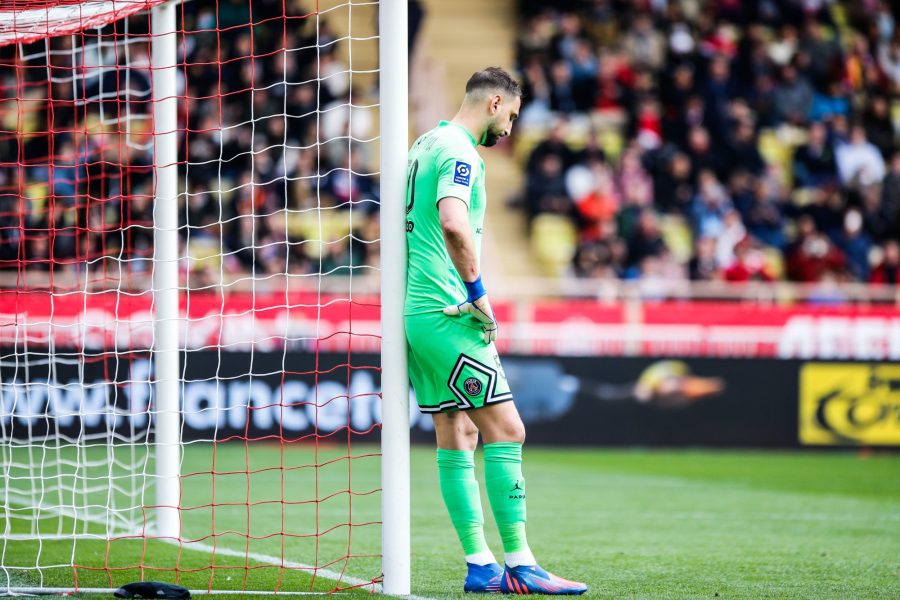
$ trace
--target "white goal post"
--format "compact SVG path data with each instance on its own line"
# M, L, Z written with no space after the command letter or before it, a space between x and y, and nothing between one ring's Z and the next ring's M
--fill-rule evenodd
M382 508L383 520L382 539L384 590L387 594L406 595L410 593L411 570L410 527L409 390L403 307L405 297L406 273L405 186L408 134L408 97L407 4L405 0L381 0L379 19L380 76L381 160L382 358Z
M181 417L179 375L179 321L178 226L178 182L176 60L177 48L175 0L152 7L151 34L154 141L154 177L156 194L153 210L154 243L152 287L153 293L155 340L153 363L155 371L155 442L157 535L178 540L181 532L180 514L180 471Z
M179 166L189 162L179 149L179 94L179 68L188 68L179 46L179 0L85 0L79 4L74 3L10 12L0 9L0 45L12 41L21 45L61 34L78 35L81 28L98 28L141 11L150 10L149 45L152 124L151 136L153 184L152 221L153 246L148 285L152 304L152 343L148 352L153 375L146 366L143 383L153 381L146 446L152 460L142 459L149 472L142 473L148 489L155 484L155 497L149 493L134 505L149 527L138 535L128 530L124 536L158 538L179 544L184 543L183 501L185 405L183 397L186 383L181 360L187 349L184 332L187 325L181 295L185 290L181 233L191 228L180 223L186 176L179 174ZM350 12L355 4L378 5L378 94L380 161L380 206L379 210L381 347L381 404L380 467L382 592L405 597L411 593L410 406L403 313L406 276L405 190L408 137L408 63L407 4L405 0L345 0ZM48 586L29 588L12 586L9 577L0 591L45 593L59 588ZM354 583L352 574L347 575L352 587L374 589L372 580ZM301 563L296 569L328 572L316 562L314 568ZM73 503L65 518L78 519L77 508ZM236 556L231 550L222 548L220 556ZM347 528L358 526L348 517ZM346 391L346 402L350 404L352 393ZM348 497L353 495L352 485L348 482ZM247 537L252 538L248 515ZM102 535L91 533L88 537L102 539ZM24 539L28 534L7 535ZM351 164L347 172L358 175ZM322 408L315 400L312 404L315 410ZM247 401L248 416L254 407ZM347 146L354 140L349 132ZM316 114L325 113L316 105Z

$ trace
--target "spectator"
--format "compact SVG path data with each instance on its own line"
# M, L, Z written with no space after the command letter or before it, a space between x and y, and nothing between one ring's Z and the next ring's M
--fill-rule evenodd
M857 280L866 281L869 277L869 252L871 248L871 241L863 230L863 217L858 209L850 209L845 213L842 232L837 236L836 243L847 259L847 266L850 272Z
M573 263L574 276L581 278L613 279L622 277L627 250L622 240L617 234L615 221L603 222L600 238L581 245L576 252Z
M859 207L862 212L865 231L875 240L879 241L883 241L891 237L892 223L885 216L884 208L881 203L882 195L881 191L878 186L870 186L859 191L856 197L861 199L861 203Z
M726 282L742 283L750 281L772 281L776 278L771 274L764 255L752 245L751 239L745 236L734 248L734 259L723 271L723 277Z
M573 55L570 61L573 78L578 86L583 86L592 87L592 81L596 76L598 63L590 44L586 39L578 39L575 43Z
M662 34L654 28L652 17L646 13L641 13L636 16L629 32L624 39L624 47L626 52L631 58L635 67L648 69L656 71L662 66L665 55L665 43Z
M605 224L613 220L619 208L620 201L611 169L601 162L593 161L587 169L589 173L591 184L586 194L576 196L570 192L575 202L575 206L582 224L581 228L584 239L597 239ZM586 167L573 167L577 169Z
M588 105L582 105L580 101L585 99L579 95L579 88L573 79L570 65L567 61L559 60L553 63L550 73L550 106L551 110L568 114L586 109Z
M802 213L811 216L818 230L833 238L837 235L843 226L843 216L847 206L844 195L839 187L834 186L813 189L811 202L801 209Z
M529 214L531 218L542 213L551 213L567 215L572 214L572 203L567 194L564 178L564 165L559 155L550 153L543 156L537 166L536 170L529 175L526 196L529 208Z
M775 66L782 67L791 63L797 51L799 40L796 28L791 23L786 23L779 29L779 35L774 37L768 45L767 50L770 59Z
M900 243L896 240L888 240L885 245L883 251L883 257L877 266L873 269L869 279L871 283L877 284L900 285Z
M798 73L796 68L792 63L781 68L781 80L774 90L773 98L776 115L781 120L797 125L805 123L812 105L814 90L806 78Z
M799 221L799 232L797 240L788 247L786 264L788 277L794 281L808 283L820 281L827 272L842 270L845 264L845 258L838 248L825 236L818 231L812 218L808 216L802 216Z
M667 137L671 137L675 133L676 125L681 123L688 101L697 92L697 85L695 79L695 70L692 64L687 61L676 65L669 75L665 73L661 93L663 102L666 108L665 120L672 124L667 130Z
M795 181L798 187L817 187L827 184L834 183L837 177L837 167L833 150L826 140L827 134L825 127L822 123L817 122L812 124L809 130L809 138L806 144L798 148L794 155L793 169Z
M885 75L888 79L893 87L893 94L900 93L900 36L895 33L894 37L889 44L881 44L878 55L878 63Z
M550 105L551 87L543 66L539 60L532 60L524 70L523 93L523 105L519 120L521 127L538 126L552 119L552 115Z
M734 210L730 209L725 211L722 220L722 229L721 234L717 237L716 252L718 265L729 265L733 263L735 259L735 248L741 241L747 238L747 230L738 212Z
M711 281L721 279L721 273L716 258L716 239L712 237L700 237L696 240L694 252L689 264L689 276L691 280L700 281Z
M900 148L892 156L889 170L882 184L882 193L880 203L880 212L886 227L884 236L900 240Z
M539 169L539 165L547 155L555 155L560 161L564 170L570 168L576 161L576 155L565 140L566 134L566 121L562 119L556 119L553 124L546 139L540 142L534 149L529 156L526 167L526 171L530 174L535 172Z
M746 219L748 229L751 234L766 245L781 249L785 244L784 229L784 217L781 199L771 193L769 187L765 181L757 181L754 191L753 204L749 210Z
M752 88L748 94L748 99L756 115L756 120L761 127L773 127L780 124L782 117L776 104L775 90L778 88L774 76L768 73L760 73L756 78Z
M836 162L841 181L848 185L861 185L865 186L881 182L885 174L885 165L881 154L877 148L866 139L865 129L861 126L857 125L852 127L849 141L838 145L835 154Z
M562 15L559 22L559 31L557 35L553 37L551 44L552 52L552 58L556 60L572 60L575 55L575 49L579 40L583 38L582 25L580 17L576 14L571 12L567 12Z
M714 135L723 137L727 135L728 128L729 106L732 98L737 95L737 88L731 77L730 67L728 58L720 53L711 58L704 97L710 130Z
M725 173L727 166L727 157L720 151L713 147L709 132L705 128L697 126L691 129L688 138L687 147L691 162L693 182L697 182L699 175L702 171L710 171L718 177Z
M578 151L573 153L573 160L570 159L569 166L575 163L580 163L585 164L594 161L601 162L605 162L606 158L605 153L600 144L596 131L592 130L589 134L586 142L584 148Z
M827 92L822 92L818 91L814 94L809 113L809 119L812 121L818 121L830 119L837 115L846 117L849 113L850 107L848 99L842 88L841 82L833 81L828 84Z
M871 98L863 118L863 124L866 136L881 153L884 159L888 160L895 146L895 138L894 129L890 114L890 106L886 97L882 95L876 95Z
M698 175L697 193L692 204L692 223L695 233L700 236L717 237L723 233L725 228L725 214L732 209L732 205L725 189L716 178L715 174L709 170L704 170Z
M629 102L627 83L623 80L622 73L619 68L620 57L614 53L607 53L600 61L598 85L595 96L594 107L601 111L609 111L614 112L623 109Z
M839 68L841 55L841 49L833 36L827 36L821 23L813 19L807 19L799 46L799 52L809 57L809 65L808 72L816 86L825 87L837 68Z
M895 17L892 13L891 7L891 3L886 0L880 2L876 11L875 22L876 28L878 32L878 38L881 43L887 43L896 32L896 21Z
M651 207L653 202L653 184L649 175L643 167L640 160L640 153L637 147L632 146L624 152L621 161L621 166L618 174L617 183L619 194L622 198L624 204L642 207Z
M517 53L519 60L525 63L535 64L534 59L539 59L543 55L547 54L553 37L554 24L548 13L544 12L528 19L524 28L520 31L517 42Z
M756 176L763 175L766 165L758 149L753 126L749 121L743 120L735 125L732 138L733 139L730 149L730 162L728 171L733 172L739 169L745 170Z
M649 257L659 257L666 248L660 232L658 219L655 213L649 209L645 209L639 212L635 231L628 241L627 263L628 267L627 277L633 278L639 275L641 264Z
M672 153L661 152L655 156L654 181L653 186L656 206L664 212L685 214L689 212L694 195L694 188L691 175L692 171L692 161L685 153L676 151Z

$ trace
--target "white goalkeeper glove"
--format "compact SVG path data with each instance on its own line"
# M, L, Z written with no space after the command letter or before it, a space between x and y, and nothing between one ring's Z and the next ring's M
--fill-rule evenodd
M464 282L468 292L467 300L456 305L452 305L443 309L444 314L450 316L459 316L465 314L473 316L481 323L484 335L484 343L489 344L497 339L498 325L480 277L473 282Z

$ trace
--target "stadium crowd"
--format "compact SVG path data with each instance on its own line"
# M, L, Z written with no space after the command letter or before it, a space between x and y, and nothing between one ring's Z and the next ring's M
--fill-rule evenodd
M227 274L230 279L244 275L346 273L349 267L377 262L376 245L364 242L377 239L377 157L371 143L377 113L369 107L373 90L362 87L339 56L342 42L324 18L310 18L302 1L196 0L178 14L179 39L178 110L181 267L193 286L205 286ZM154 143L150 130L150 54L146 36L149 17L145 14L128 19L129 43L125 43L123 21L86 35L64 36L24 45L21 55L15 45L0 48L0 269L81 273L90 262L95 277L149 273L153 239L152 167Z
M527 211L537 255L563 256L565 272L580 278L900 282L900 13L890 2L829 0L591 0L518 0L522 22L515 52L526 95L514 147L527 173L519 204ZM373 89L360 89L337 50L342 43L324 20L305 18L301 1L197 0L180 13L179 86L184 95L178 113L183 268L201 287L221 273L300 274L344 271L352 265L376 264L378 190L374 150L375 111L364 108ZM149 133L150 62L144 17L128 20L133 41L124 47L110 25L102 36L63 36L46 42L0 48L0 270L77 270L90 261L147 273L152 252L152 137Z
M570 242L572 260L558 269L580 278L643 278L742 281L787 279L800 282L853 281L896 284L900 279L900 37L898 4L877 0L768 0L747 3L734 0L539 1L519 0L522 19L517 45L517 64L526 92L515 149L528 175L518 202L527 212L537 254L554 255L554 247Z

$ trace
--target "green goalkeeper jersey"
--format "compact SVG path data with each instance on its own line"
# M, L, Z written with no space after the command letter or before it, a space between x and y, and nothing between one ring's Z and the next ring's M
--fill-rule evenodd
M419 137L413 145L408 155L406 222L408 257L408 273L405 315L411 315L439 311L466 298L466 289L449 256L443 236L437 203L441 198L454 197L461 199L468 207L469 224L475 241L476 253L480 257L483 222L486 203L484 164L476 150L477 142L464 127L442 120L437 127Z

